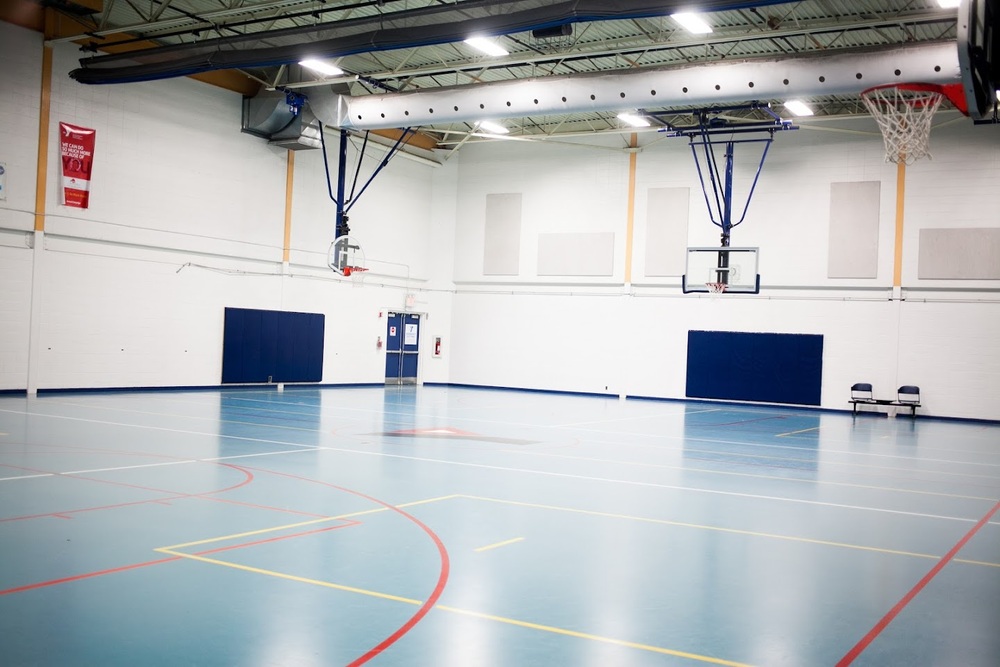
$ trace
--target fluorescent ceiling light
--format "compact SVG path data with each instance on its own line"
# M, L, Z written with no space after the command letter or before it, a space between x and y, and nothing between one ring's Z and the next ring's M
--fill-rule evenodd
M336 76L344 74L344 70L320 60L314 59L305 59L298 62L300 65L307 68L327 76Z
M509 134L509 129L495 122L485 120L479 122L479 128L490 134Z
M467 44L488 55L497 57L509 55L509 52L494 41L483 37L471 37L463 41Z
M672 14L671 17L679 23L690 32L696 34L706 34L712 32L712 28L697 14L684 12Z
M785 109L797 116L810 116L814 114L813 110L804 103L798 100L789 100L784 103Z
M648 127L651 125L649 121L642 117L632 113L624 112L618 114L617 118L631 126L636 127Z
M956 8L960 5L960 0L937 0L939 6L943 8Z

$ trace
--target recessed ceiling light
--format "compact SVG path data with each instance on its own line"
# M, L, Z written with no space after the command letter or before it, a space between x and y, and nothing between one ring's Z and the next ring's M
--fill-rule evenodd
M937 0L939 6L943 8L957 8L960 4L960 0Z
M484 131L491 134L509 134L509 129L495 122L485 120L479 122L479 128Z
M814 114L814 112L811 108L801 101L797 100L789 100L784 103L785 109L797 116L810 116Z
M307 68L327 76L336 76L344 74L344 71L338 67L317 59L305 59L298 62L300 65Z
M690 32L696 34L706 34L712 32L712 28L697 14L684 12L672 14L671 17L679 23Z
M499 57L509 55L509 52L494 41L483 37L471 37L465 40L465 43L490 56Z
M618 114L617 118L631 126L636 127L648 127L652 124L648 120L643 117L632 113L624 112Z

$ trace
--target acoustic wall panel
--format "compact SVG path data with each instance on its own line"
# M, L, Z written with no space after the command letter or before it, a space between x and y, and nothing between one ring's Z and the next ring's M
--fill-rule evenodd
M686 264L686 249L688 245L688 233L690 188L651 188L647 190L646 245L644 276L651 277L680 276L684 274Z
M955 228L949 229L928 228L920 230L918 260L918 279L970 279L993 280L1000 279L1000 228Z
M757 333L693 330L688 332L687 371L686 393L687 397L811 405L820 405L821 399L823 353L823 336L810 334Z
M614 267L614 232L599 232L597 233L558 233L538 234L538 276L612 276Z
M515 276L519 274L519 265L521 234L522 195L518 192L508 194L488 194L486 197L483 274Z
M301 313L234 308L225 308L222 383L317 382L322 380L325 323L325 316L321 314Z
M863 181L859 182L836 182L830 184L830 207L828 261L828 278L876 278L878 265L878 242L880 203L880 181Z

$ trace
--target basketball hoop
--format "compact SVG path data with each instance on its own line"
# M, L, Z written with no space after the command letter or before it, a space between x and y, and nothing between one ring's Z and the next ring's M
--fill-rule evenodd
M362 287L364 283L364 273L368 271L368 268L357 266L345 266L343 270L343 276L352 278L353 287Z
M707 282L706 285L710 294L721 294L726 292L728 286L727 283L717 282Z
M891 84L869 88L861 93L863 102L877 122L883 135L886 153L886 162L910 164L924 157L930 157L929 138L933 116L947 96L962 111L962 106L956 102L947 87L934 84Z

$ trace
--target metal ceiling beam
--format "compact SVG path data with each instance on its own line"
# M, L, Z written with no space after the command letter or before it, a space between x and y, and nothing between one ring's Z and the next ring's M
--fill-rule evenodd
M835 20L824 21L799 28L783 28L763 33L733 35L720 32L661 44L646 44L629 47L603 45L595 49L552 54L518 54L503 58L489 59L488 69L520 67L559 62L568 59L572 61L634 53L653 53L707 45L800 37L831 31L851 31L897 27L901 19L907 23L940 23L949 24L945 31L954 29L956 21L955 15L932 11L918 11L870 22L860 21L846 24ZM406 69L397 69L366 73L367 78L374 79L412 78L483 69L484 63L482 58L467 61ZM344 77L284 84L289 88L307 88L327 85L333 83L354 81L356 77Z

